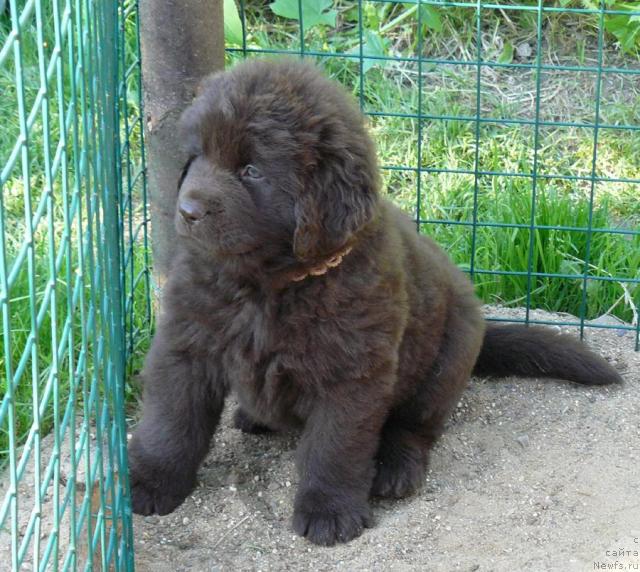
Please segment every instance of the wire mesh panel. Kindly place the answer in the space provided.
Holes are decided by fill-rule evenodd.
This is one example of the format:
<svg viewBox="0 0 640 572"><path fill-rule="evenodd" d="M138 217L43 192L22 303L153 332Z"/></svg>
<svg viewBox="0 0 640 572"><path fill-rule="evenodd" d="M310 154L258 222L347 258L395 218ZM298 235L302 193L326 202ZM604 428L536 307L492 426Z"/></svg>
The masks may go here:
<svg viewBox="0 0 640 572"><path fill-rule="evenodd" d="M0 304L2 315L2 399L0 409L0 569L131 569L133 565L131 515L128 499L125 409L127 363L150 323L149 287L146 254L146 204L139 89L137 15L135 1L104 2L91 0L12 0L0 3Z"/></svg>
<svg viewBox="0 0 640 572"><path fill-rule="evenodd" d="M378 146L388 196L413 216L418 230L432 235L473 278L479 295L488 303L524 308L524 314L509 317L509 321L548 323L530 314L534 307L569 314L560 324L577 326L582 334L586 327L614 328L626 344L639 348L640 262L640 5L617 0L500 1L276 0L269 4L226 0L225 29L228 63L247 56L294 54L313 59L353 91L369 121Z"/></svg>

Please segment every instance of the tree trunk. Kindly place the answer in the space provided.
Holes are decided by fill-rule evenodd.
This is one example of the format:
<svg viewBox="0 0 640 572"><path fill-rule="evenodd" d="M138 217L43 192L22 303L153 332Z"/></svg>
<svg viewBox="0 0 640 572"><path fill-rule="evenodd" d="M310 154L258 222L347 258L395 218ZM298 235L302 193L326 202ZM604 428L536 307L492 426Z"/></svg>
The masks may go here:
<svg viewBox="0 0 640 572"><path fill-rule="evenodd" d="M178 177L186 159L177 136L177 122L182 112L190 103L202 78L224 67L223 0L140 0L140 22L142 69L144 100L146 152L151 220L151 230L155 284L161 288L164 283L174 251L175 233L173 222L176 202Z"/></svg>

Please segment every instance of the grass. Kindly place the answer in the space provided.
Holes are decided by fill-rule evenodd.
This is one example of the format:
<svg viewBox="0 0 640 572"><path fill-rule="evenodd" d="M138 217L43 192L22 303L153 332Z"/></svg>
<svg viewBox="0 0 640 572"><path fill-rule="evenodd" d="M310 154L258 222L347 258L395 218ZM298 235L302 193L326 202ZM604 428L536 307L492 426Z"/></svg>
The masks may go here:
<svg viewBox="0 0 640 572"><path fill-rule="evenodd" d="M579 315L583 308L582 275L606 280L587 280L585 316L590 319L608 312L629 323L637 319L640 271L640 184L606 179L640 179L640 131L607 128L599 131L597 174L601 179L592 190L590 181L566 177L588 177L592 172L593 130L579 125L594 122L595 73L545 70L538 94L536 70L525 66L534 63L538 47L536 14L504 10L484 11L479 41L484 60L526 67L482 67L480 110L481 117L529 122L536 117L536 95L540 102L539 119L576 125L534 127L528 124L486 122L475 132L477 66L374 60L365 61L361 92L358 59L335 57L317 58L329 73L360 97L378 146L387 195L420 222L420 230L434 236L460 267L468 269L473 260L477 292L486 301L521 307L527 302L527 280L522 271L573 277L532 277L530 306ZM33 423L33 395L42 399L65 320L71 315L73 335L58 367L59 403L83 393L74 369L83 346L94 352L99 343L82 346L83 317L92 304L99 303L85 286L74 304L69 304L79 263L79 241L90 225L99 241L102 221L87 214L88 180L65 195L61 169L52 182L51 199L34 234L33 272L23 264L9 293L10 322L11 360L14 370L23 355L31 328L31 310L42 306L50 276L51 252L65 251L55 279L55 295L45 305L35 353L26 357L27 368L16 388L16 433L21 443ZM477 56L478 32L473 8L441 8L420 17L424 40L418 41L418 14L415 4L364 2L362 9L366 53L390 58L414 58L417 54L437 60L473 62ZM592 15L544 14L541 61L545 64L596 66L597 18ZM150 338L149 297L145 281L146 255L140 243L133 250L125 276L129 303L128 324L132 375L138 368ZM266 3L247 3L247 44L250 49L298 49L300 33L296 19L276 16ZM608 125L640 125L640 86L636 76L617 72L602 77L600 120ZM332 4L336 11L335 26L318 25L305 32L305 48L310 51L358 54L358 7L353 1L341 0ZM25 241L24 181L18 165L2 185L5 247L10 264ZM32 106L40 86L38 60L52 55L53 21L48 2L44 5L44 47L38 43L33 21L23 32L22 46L27 106ZM4 165L19 135L14 64L10 55L0 69L0 164ZM48 140L54 149L60 136L58 108L51 105L48 137L41 117L37 118L30 139L31 208L36 208L46 186L44 148ZM640 68L637 48L622 51L613 34L606 33L603 60L606 67ZM143 221L137 186L132 204L126 207L125 252L133 229ZM133 122L139 114L138 79L134 73L127 78L127 115ZM136 52L135 21L127 22L125 41L130 55ZM71 101L71 66L66 65L62 82L63 102ZM140 137L135 131L130 143L131 165L140 162ZM101 371L98 357L91 355L84 373L90 380ZM67 208L72 201L77 192L83 205L65 224ZM0 423L0 457L7 452L7 420ZM10 26L7 14L0 16L0 46L5 42ZM55 418L50 402L40 422L45 433ZM416 119L419 108L430 116L460 117L456 119ZM70 181L78 177L74 163L67 164ZM489 174L474 177L478 134L478 170ZM536 170L535 205L532 201L534 161ZM531 209L535 206L535 226L531 235ZM588 227L619 232L586 232ZM229 52L229 63L242 56ZM137 391L128 385L129 398ZM474 238L472 222L478 223Z"/></svg>
<svg viewBox="0 0 640 572"><path fill-rule="evenodd" d="M423 39L419 46L417 5L363 2L364 53L381 58L401 57L406 60L368 60L361 87L359 61L351 58L315 56L318 63L350 89L361 102L379 150L387 195L421 223L419 228L442 244L461 268L469 269L473 260L477 293L487 302L519 307L527 303L528 277L521 272L562 275L557 277L533 276L531 284L530 306L593 318L608 313L635 325L640 298L640 183L616 180L640 180L640 130L607 128L599 130L595 176L600 178L592 190L590 178L593 168L596 73L554 69L542 71L539 88L536 75L537 13L484 9L479 37L474 8L437 8L437 21L425 13L421 19ZM623 70L640 68L639 47L623 51L614 34L604 34L602 65L620 70L601 76L599 122L611 126L640 126L640 81ZM598 15L547 13L543 14L540 62L544 65L598 67ZM267 6L246 5L247 46L252 56L266 50L296 50L300 47L298 19L278 17ZM317 25L305 31L305 52L358 53L359 24L356 2L335 2L336 25ZM513 67L482 67L480 78L480 105L477 109L477 67L471 63L477 59L479 41L483 61L517 65ZM537 119L554 125L534 126L537 98L540 103ZM418 63L413 60L419 55L442 63ZM242 57L240 51L228 53L229 64ZM475 181L476 137L478 141L477 169L483 174ZM478 111L483 119L477 137L475 117ZM591 7L588 1L570 3L570 7ZM582 291L585 275L589 278L584 303ZM419 106L430 119L417 120ZM474 204L478 226L473 241ZM535 161L535 204L532 199ZM530 228L533 207L535 229Z"/></svg>
<svg viewBox="0 0 640 572"><path fill-rule="evenodd" d="M8 332L3 329L2 340L10 343L9 353L0 353L4 397L10 379L4 379L8 363L14 380L14 429L17 444L23 444L36 421L43 436L69 411L71 416L82 417L85 404L95 402L95 409L89 414L97 424L99 406L108 401L102 352L107 316L101 309L105 292L103 278L106 261L104 247L108 235L99 209L101 188L96 182L101 152L96 137L100 126L90 94L90 77L75 76L75 89L71 74L79 67L78 30L74 27L63 39L60 82L55 72L48 83L49 105L46 113L38 108L29 134L28 155L29 177L27 186L20 158L1 182L4 247L8 273L15 268L15 275L8 293ZM128 373L134 374L147 348L151 331L148 262L144 248L145 210L142 202L144 179L139 173L141 153L137 72L121 78L126 90L121 98L122 120L120 139L122 145L121 170L124 194L120 207L124 226L120 252L127 265L122 274L125 294L126 349L131 358ZM21 44L25 108L29 113L41 87L39 62L49 63L55 51L54 3L42 3L42 29L38 29L34 14L23 29ZM0 67L0 166L4 170L20 133L14 60L11 53ZM135 12L126 21L124 70L131 66L136 54ZM0 469L8 457L9 420L4 414L0 422ZM41 208L41 214L33 228L32 247L22 262L16 262L28 239L28 220ZM0 15L0 47L6 43L11 27L8 12ZM68 49L71 36L75 45L70 62ZM63 129L60 119L77 117ZM126 397L133 398L135 390L128 384ZM80 94L82 88L87 92L87 103L83 104ZM95 40L87 35L83 40L88 47ZM36 343L29 351L30 338L35 335ZM57 167L47 168L57 155Z"/></svg>

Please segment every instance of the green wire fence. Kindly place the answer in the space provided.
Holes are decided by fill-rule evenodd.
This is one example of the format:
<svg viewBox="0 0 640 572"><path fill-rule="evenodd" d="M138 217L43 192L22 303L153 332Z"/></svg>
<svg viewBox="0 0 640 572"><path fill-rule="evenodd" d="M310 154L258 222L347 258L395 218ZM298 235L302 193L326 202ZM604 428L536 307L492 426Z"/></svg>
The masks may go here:
<svg viewBox="0 0 640 572"><path fill-rule="evenodd" d="M432 234L473 278L484 301L525 309L514 321L613 329L625 344L638 349L640 342L640 6L620 0L497 1L275 0L271 3L225 0L227 61L261 55L294 54L315 60L356 94L377 141L388 196L412 214L418 231ZM136 394L125 382L142 358L151 327L144 148L141 111L137 9L136 0L12 0L0 3L0 304L2 315L2 398L0 406L0 569L134 569L126 456L127 406ZM573 316L561 322L533 318L532 308L569 312ZM605 313L615 320L594 320Z"/></svg>
<svg viewBox="0 0 640 572"><path fill-rule="evenodd" d="M92 0L10 0L0 15L0 188L0 303L2 314L2 395L0 418L1 505L0 510L0 569L133 569L131 512L128 497L124 379L126 368L139 340L147 334L151 313L146 255L147 225L138 50L136 1L101 2Z"/></svg>
<svg viewBox="0 0 640 572"><path fill-rule="evenodd" d="M507 321L577 326L582 336L586 327L612 328L639 348L640 264L640 226L636 205L640 198L640 60L640 5L614 0L509 1L374 0L355 2L277 0L268 7L241 0L224 3L228 62L252 56L295 54L315 60L352 89L371 122L378 144L389 195L414 216L418 231L433 234L475 281L480 295L486 300L525 307L524 316ZM556 114L545 87L559 73L569 78L588 76L589 90L568 86L569 98L588 97L573 117ZM577 20L592 31L574 57L554 58L546 38L558 23L562 26ZM617 171L601 168L603 147L620 136L629 142L630 165L621 165ZM495 143L510 133L527 133L526 157L490 162L488 149L508 150L509 143ZM505 104L499 83L528 82L530 102L525 111ZM608 210L606 198L599 200L599 189L618 185L629 198L621 216ZM554 146L554 135L579 131L582 144L579 166L575 149ZM533 318L529 312L536 307L565 311L578 317L559 322ZM603 89L615 81L633 87L633 104L624 108L624 100ZM520 33L525 51L519 59L518 47L500 38ZM450 153L432 149L434 139L451 148ZM466 97L437 98L437 92L458 95L466 90ZM623 320L592 320L610 313ZM554 204L568 209L553 216ZM457 49L442 39L456 37ZM493 200L503 203L500 209L490 207ZM565 36L575 31L562 27ZM393 148L405 145L402 153Z"/></svg>

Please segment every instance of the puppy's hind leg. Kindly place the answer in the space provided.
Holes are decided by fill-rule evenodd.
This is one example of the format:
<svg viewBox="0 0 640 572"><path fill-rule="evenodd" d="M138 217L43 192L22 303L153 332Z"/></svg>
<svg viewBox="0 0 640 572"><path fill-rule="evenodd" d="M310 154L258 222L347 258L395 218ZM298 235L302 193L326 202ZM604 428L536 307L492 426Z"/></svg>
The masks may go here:
<svg viewBox="0 0 640 572"><path fill-rule="evenodd" d="M412 493L422 486L428 462L429 450L440 435L449 416L468 380L479 351L483 332L482 320L464 315L461 309L453 309L440 352L427 377L406 401L393 409L383 428L376 458L376 472L371 491L372 496L400 498Z"/></svg>
<svg viewBox="0 0 640 572"><path fill-rule="evenodd" d="M242 406L238 406L234 412L233 421L233 426L244 433L251 434L262 434L271 433L273 430L266 426L261 424L253 419L250 414L245 411Z"/></svg>

